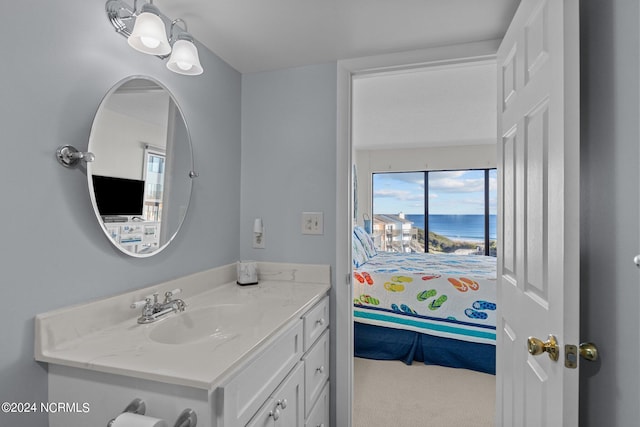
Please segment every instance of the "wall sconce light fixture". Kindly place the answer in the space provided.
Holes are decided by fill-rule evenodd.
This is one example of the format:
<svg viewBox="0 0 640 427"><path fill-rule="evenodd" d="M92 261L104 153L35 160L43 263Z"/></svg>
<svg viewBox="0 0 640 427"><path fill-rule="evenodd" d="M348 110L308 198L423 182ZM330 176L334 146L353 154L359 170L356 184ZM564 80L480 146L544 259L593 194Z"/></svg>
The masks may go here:
<svg viewBox="0 0 640 427"><path fill-rule="evenodd" d="M116 32L126 37L129 45L140 52L156 56L163 60L169 58L166 65L169 70L184 75L198 75L203 73L203 68L200 63L197 49L194 42L194 38L187 32L186 22L180 18L169 21L151 1L145 3L138 12L137 5L138 0L134 0L133 9L121 0L107 0L105 8L108 17ZM167 38L166 22L170 22L170 29ZM182 24L184 28L177 27L178 22Z"/></svg>

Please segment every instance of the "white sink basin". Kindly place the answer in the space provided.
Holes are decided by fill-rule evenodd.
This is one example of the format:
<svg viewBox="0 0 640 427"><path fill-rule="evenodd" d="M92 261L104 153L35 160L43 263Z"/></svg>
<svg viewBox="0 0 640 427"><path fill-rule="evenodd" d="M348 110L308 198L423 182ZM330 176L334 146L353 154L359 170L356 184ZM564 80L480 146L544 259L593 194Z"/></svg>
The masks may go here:
<svg viewBox="0 0 640 427"><path fill-rule="evenodd" d="M204 307L190 311L188 307L185 312L169 317L158 322L150 331L148 335L149 339L156 342L167 344L187 344L202 340L227 340L232 338L245 328L249 327L259 321L258 311L249 305L239 304L225 304Z"/></svg>

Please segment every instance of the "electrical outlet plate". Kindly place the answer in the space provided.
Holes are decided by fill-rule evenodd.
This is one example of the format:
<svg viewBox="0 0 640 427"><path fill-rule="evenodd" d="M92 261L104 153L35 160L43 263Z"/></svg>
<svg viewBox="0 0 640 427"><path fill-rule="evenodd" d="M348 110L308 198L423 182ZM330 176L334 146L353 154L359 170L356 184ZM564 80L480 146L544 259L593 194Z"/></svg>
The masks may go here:
<svg viewBox="0 0 640 427"><path fill-rule="evenodd" d="M302 234L319 235L323 234L323 212L302 212L302 222L301 227Z"/></svg>
<svg viewBox="0 0 640 427"><path fill-rule="evenodd" d="M253 233L253 240L252 245L254 249L264 249L265 247L265 239L264 230L263 228L263 232L260 234Z"/></svg>

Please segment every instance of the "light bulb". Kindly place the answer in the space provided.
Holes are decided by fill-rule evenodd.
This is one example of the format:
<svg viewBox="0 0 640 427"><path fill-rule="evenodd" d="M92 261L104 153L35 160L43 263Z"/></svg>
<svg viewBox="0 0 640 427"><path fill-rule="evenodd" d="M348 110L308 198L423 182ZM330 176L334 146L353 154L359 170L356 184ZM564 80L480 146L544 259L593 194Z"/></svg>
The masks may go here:
<svg viewBox="0 0 640 427"><path fill-rule="evenodd" d="M186 71L190 70L193 66L191 63L189 63L181 61L177 61L176 64L180 69Z"/></svg>
<svg viewBox="0 0 640 427"><path fill-rule="evenodd" d="M157 48L160 44L159 40L155 38L143 36L142 37L141 35L140 40L146 47L153 49Z"/></svg>

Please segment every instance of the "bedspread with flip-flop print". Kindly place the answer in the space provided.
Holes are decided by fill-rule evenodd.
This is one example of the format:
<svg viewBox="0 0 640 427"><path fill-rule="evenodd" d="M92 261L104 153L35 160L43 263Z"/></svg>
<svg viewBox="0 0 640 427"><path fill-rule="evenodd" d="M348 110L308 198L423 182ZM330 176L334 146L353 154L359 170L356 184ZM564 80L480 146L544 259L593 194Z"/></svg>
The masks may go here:
<svg viewBox="0 0 640 427"><path fill-rule="evenodd" d="M496 330L496 258L483 256L422 253L380 253L353 271L354 321L399 329L406 329L437 336L479 343L495 344Z"/></svg>

